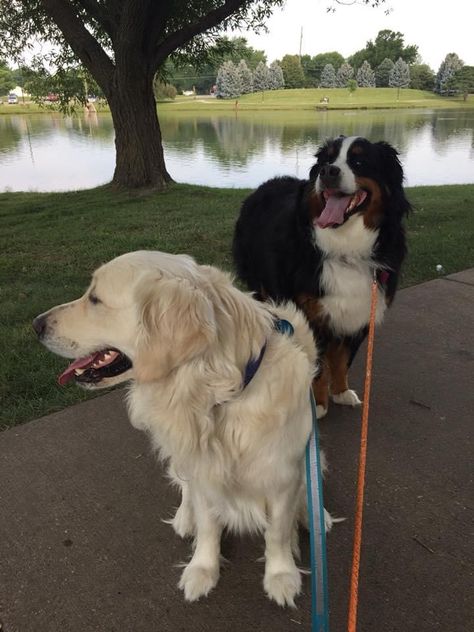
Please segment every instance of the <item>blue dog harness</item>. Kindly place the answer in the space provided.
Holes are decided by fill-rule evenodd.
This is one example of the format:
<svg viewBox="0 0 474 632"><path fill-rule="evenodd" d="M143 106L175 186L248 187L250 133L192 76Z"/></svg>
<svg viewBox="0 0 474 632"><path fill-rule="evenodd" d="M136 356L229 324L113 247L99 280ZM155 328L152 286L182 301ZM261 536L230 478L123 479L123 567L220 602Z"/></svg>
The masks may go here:
<svg viewBox="0 0 474 632"><path fill-rule="evenodd" d="M318 435L316 405L313 393L311 388L310 393L310 400L312 415L312 431L306 447L306 469L307 503L309 523L311 569L311 608L312 612L311 625L311 632L329 632L329 614L325 523L322 484L322 473ZM249 384L257 371L263 359L267 346L265 342L258 357L249 361L244 372L243 389ZM277 318L274 322L274 329L284 335L292 336L295 330L289 321Z"/></svg>

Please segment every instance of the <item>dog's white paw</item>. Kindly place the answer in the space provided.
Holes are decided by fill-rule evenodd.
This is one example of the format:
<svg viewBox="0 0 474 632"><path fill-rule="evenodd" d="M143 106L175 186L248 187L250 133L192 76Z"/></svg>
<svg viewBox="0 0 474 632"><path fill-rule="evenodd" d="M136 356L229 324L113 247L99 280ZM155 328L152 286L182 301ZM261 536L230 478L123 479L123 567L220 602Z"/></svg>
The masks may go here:
<svg viewBox="0 0 474 632"><path fill-rule="evenodd" d="M328 533L332 528L334 524L340 522L345 519L334 518L325 508L324 510L324 514L325 532ZM298 523L304 528L308 531L310 530L308 513L305 505L304 507L300 508L298 515Z"/></svg>
<svg viewBox="0 0 474 632"><path fill-rule="evenodd" d="M357 394L354 390L348 389L340 393L331 395L332 400L337 404L341 405L354 406L360 405L362 403L359 398Z"/></svg>
<svg viewBox="0 0 474 632"><path fill-rule="evenodd" d="M185 599L192 602L197 600L201 597L206 596L217 584L219 577L219 567L206 567L190 564L183 570L179 584L179 588L184 591Z"/></svg>
<svg viewBox="0 0 474 632"><path fill-rule="evenodd" d="M264 578L264 588L269 598L277 602L278 605L295 607L294 598L301 592L301 574L295 565L294 569L285 571L275 572L266 572Z"/></svg>
<svg viewBox="0 0 474 632"><path fill-rule="evenodd" d="M334 520L329 512L325 509L324 508L324 512L325 532L327 533L331 530L334 523L338 521L338 519Z"/></svg>
<svg viewBox="0 0 474 632"><path fill-rule="evenodd" d="M327 408L321 405L317 405L316 408L316 413L317 419L321 419L322 418L327 414L328 410Z"/></svg>
<svg viewBox="0 0 474 632"><path fill-rule="evenodd" d="M185 506L184 507L182 503L179 508L178 508L174 517L170 522L176 534L182 538L191 537L194 533L194 524L193 520L192 511L189 506Z"/></svg>

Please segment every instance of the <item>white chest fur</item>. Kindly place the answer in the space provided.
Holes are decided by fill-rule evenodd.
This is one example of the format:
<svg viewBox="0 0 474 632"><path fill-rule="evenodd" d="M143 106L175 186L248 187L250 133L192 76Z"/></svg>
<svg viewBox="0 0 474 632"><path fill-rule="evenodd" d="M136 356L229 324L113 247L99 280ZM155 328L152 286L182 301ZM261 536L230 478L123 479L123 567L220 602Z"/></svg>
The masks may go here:
<svg viewBox="0 0 474 632"><path fill-rule="evenodd" d="M372 255L379 231L370 230L365 227L361 216L353 216L342 226L336 229L329 228L323 229L316 228L315 239L317 245L325 255L320 282L324 295L320 301L325 315L329 318L329 325L334 332L340 335L354 335L368 324L370 312L371 289L374 265ZM383 294L380 289L377 304L376 323L381 322L386 306Z"/></svg>

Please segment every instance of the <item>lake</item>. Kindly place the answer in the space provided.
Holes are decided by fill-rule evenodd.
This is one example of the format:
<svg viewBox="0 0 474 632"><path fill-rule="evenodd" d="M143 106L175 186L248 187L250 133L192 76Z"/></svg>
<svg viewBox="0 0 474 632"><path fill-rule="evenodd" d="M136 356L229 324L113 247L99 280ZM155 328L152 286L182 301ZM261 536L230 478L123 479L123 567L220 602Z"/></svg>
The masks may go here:
<svg viewBox="0 0 474 632"><path fill-rule="evenodd" d="M474 110L405 110L325 112L249 112L206 114L175 112L168 106L160 115L167 168L175 181L221 187L254 187L269 177L286 174L306 177L313 162L317 144L326 138L339 135L361 135L373 140L387 140L399 150L406 174L406 185L474 183ZM94 187L110 180L114 169L114 132L110 114L79 115L66 118L56 113L26 115L0 115L0 191L60 191Z"/></svg>

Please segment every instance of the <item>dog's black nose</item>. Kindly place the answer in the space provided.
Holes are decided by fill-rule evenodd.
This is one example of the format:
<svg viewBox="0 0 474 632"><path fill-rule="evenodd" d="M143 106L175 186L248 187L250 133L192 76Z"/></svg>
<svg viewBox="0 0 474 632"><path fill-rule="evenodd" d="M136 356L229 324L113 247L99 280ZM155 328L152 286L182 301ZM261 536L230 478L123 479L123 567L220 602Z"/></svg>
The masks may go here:
<svg viewBox="0 0 474 632"><path fill-rule="evenodd" d="M332 164L326 164L321 168L320 173L320 178L325 182L335 183L339 177L341 171L340 168Z"/></svg>
<svg viewBox="0 0 474 632"><path fill-rule="evenodd" d="M34 319L32 324L35 331L39 338L43 336L46 329L46 324L47 320L45 316L44 315L40 315Z"/></svg>

